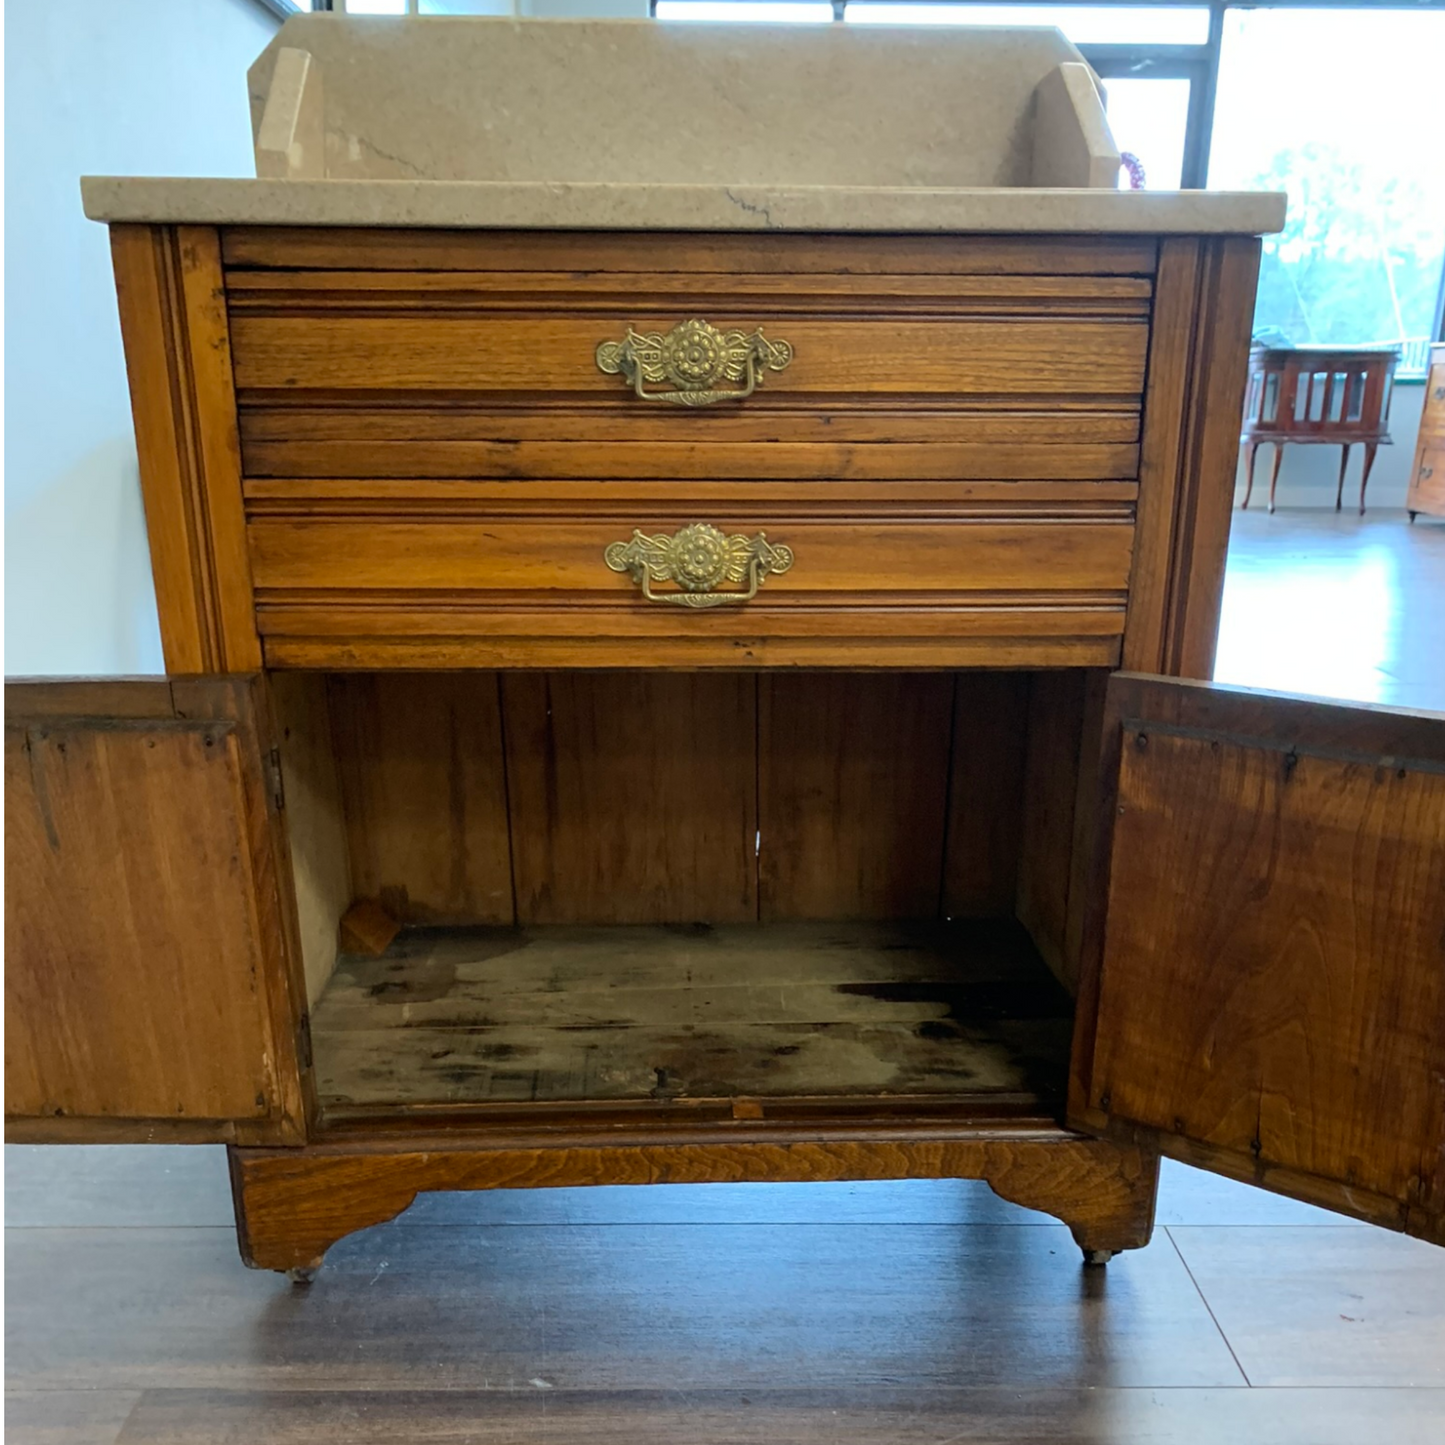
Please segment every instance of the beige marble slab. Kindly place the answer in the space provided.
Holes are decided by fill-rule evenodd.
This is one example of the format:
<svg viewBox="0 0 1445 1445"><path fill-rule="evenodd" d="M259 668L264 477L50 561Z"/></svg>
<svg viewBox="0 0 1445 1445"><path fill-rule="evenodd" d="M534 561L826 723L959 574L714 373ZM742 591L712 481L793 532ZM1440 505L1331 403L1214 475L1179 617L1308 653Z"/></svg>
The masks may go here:
<svg viewBox="0 0 1445 1445"><path fill-rule="evenodd" d="M641 19L392 18L307 13L290 18L248 73L253 125L258 131L279 55L287 49L311 55L323 96L326 179L692 184L965 187L1027 185L1032 165L1036 86L1062 62L1079 62L1079 52L1055 29L670 24Z"/></svg>
<svg viewBox="0 0 1445 1445"><path fill-rule="evenodd" d="M87 217L108 222L161 222L230 225L713 230L763 231L1101 233L1124 234L1263 234L1281 230L1285 214L1284 194L1192 191L1130 192L1012 188L931 188L723 185L673 185L412 181L280 180L84 177L81 188Z"/></svg>

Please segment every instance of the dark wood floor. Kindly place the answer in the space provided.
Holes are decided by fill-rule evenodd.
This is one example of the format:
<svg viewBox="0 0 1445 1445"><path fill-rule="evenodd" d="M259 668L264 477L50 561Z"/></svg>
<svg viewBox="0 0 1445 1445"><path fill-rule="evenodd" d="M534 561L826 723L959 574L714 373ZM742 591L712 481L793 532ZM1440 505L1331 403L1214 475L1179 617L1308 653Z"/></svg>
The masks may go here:
<svg viewBox="0 0 1445 1445"><path fill-rule="evenodd" d="M398 1220L343 1241L309 1290L242 1269L236 1256L223 1154L215 1149L11 1149L6 1150L7 1436L12 1445L258 1442L692 1445L696 1442L984 1442L1120 1445L1438 1445L1445 1440L1445 1252L1178 1167L1167 1167L1155 1243L1086 1273L1064 1229L961 1181L799 1186L710 1185L426 1196ZM1232 553L1220 674L1228 680L1445 710L1445 527L1408 529L1396 513L1355 519L1284 512L1244 518Z"/></svg>

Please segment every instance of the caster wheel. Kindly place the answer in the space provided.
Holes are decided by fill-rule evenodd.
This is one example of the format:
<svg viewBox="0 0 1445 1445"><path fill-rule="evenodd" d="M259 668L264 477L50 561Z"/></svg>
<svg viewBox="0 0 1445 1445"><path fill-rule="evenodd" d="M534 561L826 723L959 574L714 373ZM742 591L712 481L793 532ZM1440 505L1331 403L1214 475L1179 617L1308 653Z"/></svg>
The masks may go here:
<svg viewBox="0 0 1445 1445"><path fill-rule="evenodd" d="M1085 1266L1102 1268L1107 1265L1116 1252L1108 1249L1097 1249L1093 1250L1085 1249L1083 1253Z"/></svg>
<svg viewBox="0 0 1445 1445"><path fill-rule="evenodd" d="M295 1286L308 1286L313 1282L318 1271L316 1267L294 1267L285 1272L288 1280Z"/></svg>

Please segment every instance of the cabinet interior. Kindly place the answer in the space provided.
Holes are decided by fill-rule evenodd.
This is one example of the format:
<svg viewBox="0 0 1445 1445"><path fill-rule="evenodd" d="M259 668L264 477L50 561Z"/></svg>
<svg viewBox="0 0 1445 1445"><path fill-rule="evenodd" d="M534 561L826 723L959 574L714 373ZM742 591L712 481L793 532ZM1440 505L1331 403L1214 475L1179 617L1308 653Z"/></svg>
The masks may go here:
<svg viewBox="0 0 1445 1445"><path fill-rule="evenodd" d="M420 1110L614 1109L819 1110L1058 1112L1067 1071L1103 673L1066 670L867 673L464 672L280 673L273 676L318 1092L327 1117ZM379 904L403 928L380 954L344 951L339 921L361 899Z"/></svg>

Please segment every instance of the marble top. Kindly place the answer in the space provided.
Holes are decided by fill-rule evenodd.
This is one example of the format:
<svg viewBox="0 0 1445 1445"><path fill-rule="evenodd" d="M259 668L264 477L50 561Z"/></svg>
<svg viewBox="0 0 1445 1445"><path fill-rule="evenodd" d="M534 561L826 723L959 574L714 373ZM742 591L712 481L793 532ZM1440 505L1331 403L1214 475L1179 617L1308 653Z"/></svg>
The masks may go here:
<svg viewBox="0 0 1445 1445"><path fill-rule="evenodd" d="M1027 184L1031 161L1035 88L1060 63L1082 58L1057 29L886 27L671 23L642 19L399 18L306 14L289 18L247 74L253 133L257 133L278 55L286 49L308 53L318 70L323 98L326 178L464 181L965 187Z"/></svg>
<svg viewBox="0 0 1445 1445"><path fill-rule="evenodd" d="M343 180L310 181L86 177L81 181L85 213L95 220L229 225L708 230L762 231L1100 233L1125 234L1262 234L1281 230L1286 212L1282 193L1182 191L1138 192L1076 189L614 184Z"/></svg>
<svg viewBox="0 0 1445 1445"><path fill-rule="evenodd" d="M654 22L351 17L310 13L290 18L248 72L253 128L258 138L273 95L280 114L299 81L311 129L294 166L289 138L267 179L84 178L85 213L97 220L241 225L905 232L1264 233L1283 226L1284 197L1272 194L1114 191L1105 111L1078 53L1055 28L963 29L666 24ZM1091 179L1084 154L1057 165L1073 143L1069 126L1091 128L1106 180ZM1075 90L1053 83L1067 71ZM1074 122L1070 104L1090 113Z"/></svg>

